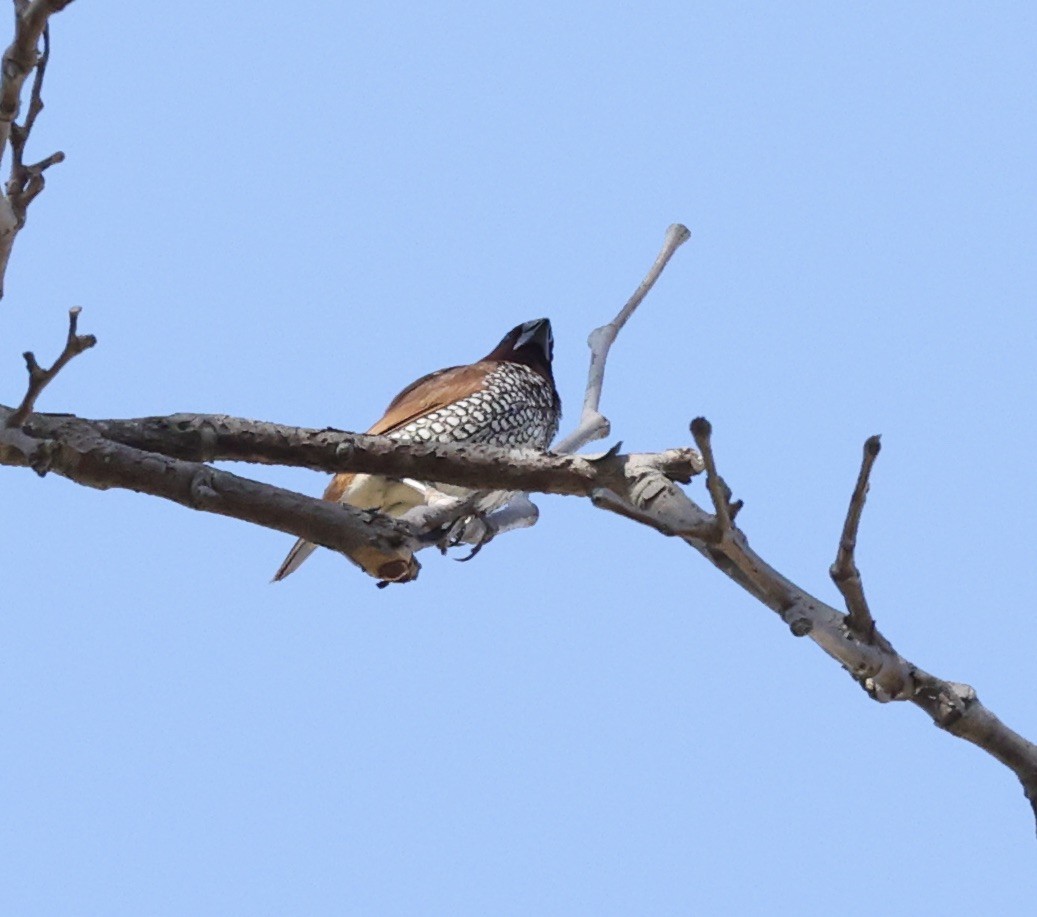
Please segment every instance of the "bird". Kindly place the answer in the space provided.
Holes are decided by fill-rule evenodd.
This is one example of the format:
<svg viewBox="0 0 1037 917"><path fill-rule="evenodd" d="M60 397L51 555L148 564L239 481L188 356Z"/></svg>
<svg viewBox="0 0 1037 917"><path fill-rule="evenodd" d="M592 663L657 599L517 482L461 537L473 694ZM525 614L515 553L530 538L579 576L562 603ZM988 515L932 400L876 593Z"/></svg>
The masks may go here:
<svg viewBox="0 0 1037 917"><path fill-rule="evenodd" d="M392 400L382 417L366 432L406 443L479 443L546 450L557 432L561 416L561 403L552 374L553 336L549 318L528 321L511 329L487 355L474 363L442 369L423 376L405 388ZM458 495L471 491L407 479L392 479L372 474L338 473L330 480L322 499L398 517L427 501L431 490ZM369 544L347 554L349 559L383 584L415 580L420 567L412 552L402 549L391 553ZM273 577L278 582L296 570L318 546L299 538ZM502 506L510 495L498 493L495 504L480 505L480 513Z"/></svg>

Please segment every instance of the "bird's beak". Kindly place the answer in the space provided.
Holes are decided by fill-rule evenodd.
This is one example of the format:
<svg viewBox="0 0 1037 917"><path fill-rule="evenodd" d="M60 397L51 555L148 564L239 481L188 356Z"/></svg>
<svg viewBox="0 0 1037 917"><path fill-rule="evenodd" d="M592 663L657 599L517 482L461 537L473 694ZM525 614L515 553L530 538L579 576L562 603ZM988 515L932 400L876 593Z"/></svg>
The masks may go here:
<svg viewBox="0 0 1037 917"><path fill-rule="evenodd" d="M514 345L513 349L517 350L523 346L530 343L538 344L550 361L552 352L553 338L549 319L544 318L527 324L524 331L520 334Z"/></svg>

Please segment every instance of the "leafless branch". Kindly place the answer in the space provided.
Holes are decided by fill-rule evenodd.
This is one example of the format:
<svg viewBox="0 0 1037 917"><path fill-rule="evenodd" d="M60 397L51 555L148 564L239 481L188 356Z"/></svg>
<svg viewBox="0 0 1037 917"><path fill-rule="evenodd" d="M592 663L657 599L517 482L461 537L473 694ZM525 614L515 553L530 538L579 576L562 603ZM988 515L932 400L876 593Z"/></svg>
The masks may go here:
<svg viewBox="0 0 1037 917"><path fill-rule="evenodd" d="M731 502L732 492L722 477L718 474L712 447L712 426L706 418L698 417L693 420L690 427L694 439L702 457L707 477L707 488L715 509L720 537L725 539L732 530L732 523L742 505L741 501Z"/></svg>
<svg viewBox="0 0 1037 917"><path fill-rule="evenodd" d="M876 629L864 592L860 573L855 562L855 552L859 527L869 485L870 473L881 447L880 437L875 435L868 438L864 444L862 462L857 481L852 494L835 561L830 568L830 575L843 596L849 613L846 620L848 628L861 639L869 643L874 642Z"/></svg>
<svg viewBox="0 0 1037 917"><path fill-rule="evenodd" d="M332 430L312 430L219 415L186 414L125 420L87 420L68 415L34 414L25 425L26 432L39 439L63 439L67 427L89 426L98 436L144 451L191 461L237 461L309 468L332 473L346 471L434 481L480 490L530 491L587 496L597 487L613 485L623 488L624 477L652 471L685 483L702 470L702 460L694 450L685 448L656 453L613 455L608 462L587 456L543 454L530 450L464 443L442 444L398 443L386 437ZM0 419L9 410L0 405Z"/></svg>
<svg viewBox="0 0 1037 917"><path fill-rule="evenodd" d="M680 537L763 604L777 612L795 636L808 636L846 669L874 699L885 702L897 700L908 701L925 711L940 728L978 746L1015 772L1037 818L1037 746L1008 727L981 703L972 687L934 677L899 655L888 640L875 628L871 640L865 640L849 625L849 617L788 580L752 550L744 536L732 523L725 539L716 534L725 527L716 516L710 515L671 482L650 490L650 500L639 499L632 493L624 499L613 494L593 496L595 504L649 526L666 535ZM716 471L708 429L699 423L697 440L707 471L707 488L713 467L711 494L719 507L725 506L727 490Z"/></svg>
<svg viewBox="0 0 1037 917"><path fill-rule="evenodd" d="M66 415L32 415L20 429L3 423L14 410L0 407L0 464L33 466L40 474L51 470L91 487L124 487L288 532L341 551L358 543L420 547L420 535L405 524L250 481L181 457L287 463L330 471L353 470L432 479L482 489L508 489L589 495L595 504L685 541L760 601L777 612L796 635L807 635L836 660L878 700L908 700L927 712L940 727L981 747L1017 773L1031 802L1037 800L1037 747L1002 723L978 701L972 688L933 677L900 656L878 632L870 644L848 627L847 616L790 582L750 549L743 534L729 518L726 538L719 535L722 523L691 500L676 483L708 464L690 449L656 455L554 456L488 447L406 445L337 431L310 431L227 418L184 415L135 421L87 421ZM710 435L698 424L699 442L710 459L718 507L727 505L727 491L717 470Z"/></svg>
<svg viewBox="0 0 1037 917"><path fill-rule="evenodd" d="M869 440L832 573L847 599L850 615L843 614L784 577L753 551L735 521L738 507L717 467L710 423L698 417L691 428L701 454L686 448L653 455L621 455L616 448L599 457L548 454L471 445L418 445L333 430L307 430L216 415L180 415L132 420L84 420L73 416L32 413L40 391L74 355L93 344L93 338L76 334L77 310L71 310L66 348L48 371L40 368L31 354L25 355L30 374L29 390L18 408L0 407L0 465L28 466L42 475L52 471L87 486L124 488L283 531L342 552L373 545L382 550L408 552L431 546L437 535L429 530L443 520L425 520L425 527L298 494L218 470L204 463L217 460L294 465L329 471L355 471L454 484L471 489L587 495L595 505L682 540L779 616L796 636L809 636L878 701L909 701L925 711L939 727L982 748L1016 773L1037 816L1037 747L1004 724L980 703L972 687L934 677L900 656L843 586L859 579L854 560L856 537L878 439ZM677 485L705 469L714 515L702 508ZM635 296L613 324L612 339L640 300ZM597 398L610 339L605 347L592 350L599 361ZM514 525L531 515L520 507ZM579 427L568 443L583 442ZM657 261L656 276L669 254Z"/></svg>
<svg viewBox="0 0 1037 917"><path fill-rule="evenodd" d="M667 229L663 245L654 263L636 290L614 319L609 323L594 330L589 337L588 344L591 350L591 360L581 417L575 430L553 445L553 452L574 452L590 442L607 437L610 430L609 421L599 410L606 364L609 351L619 332L647 295L678 248L691 237L689 230L681 224L673 224Z"/></svg>
<svg viewBox="0 0 1037 917"><path fill-rule="evenodd" d="M0 76L0 159L9 143L11 150L11 167L4 194L0 199L0 298L3 294L3 282L15 238L25 222L28 206L45 187L45 170L65 159L62 152L56 152L31 165L24 163L25 147L36 119L43 108L42 87L50 50L49 17L69 5L73 0L15 0L15 32L13 40L3 54ZM35 68L35 75L25 118L21 125L14 123L20 108L22 87L27 77Z"/></svg>
<svg viewBox="0 0 1037 917"><path fill-rule="evenodd" d="M201 462L225 459L293 465L328 471L353 471L440 481L481 490L534 490L583 496L607 486L625 494L647 475L686 481L701 469L701 460L692 449L678 449L658 454L610 455L601 461L578 456L557 456L483 445L443 444L398 444L387 438L325 430L305 430L220 416L186 415L130 421L89 421L69 415L31 415L25 424L9 424L16 410L0 406L0 464L27 466L42 474L52 471L86 486L125 488L165 498L194 509L226 515L293 534L336 550L354 549L358 544L373 545L385 551L426 549L441 540L436 534L453 516L418 521L398 520L307 497L221 471ZM488 528L475 543L482 544L497 534L527 525L526 515L505 512L488 520Z"/></svg>
<svg viewBox="0 0 1037 917"><path fill-rule="evenodd" d="M31 435L16 425L0 426L0 464L28 466L42 476L50 471L83 485L99 489L122 488L163 498L193 509L224 515L292 534L336 550L353 550L362 545L373 544L390 551L413 542L413 532L388 517L325 501L241 477L201 463L180 460L109 440L88 423L67 416L50 436ZM0 416L9 410L0 407Z"/></svg>
<svg viewBox="0 0 1037 917"><path fill-rule="evenodd" d="M22 85L29 74L38 63L38 48L40 40L47 27L50 16L62 10L70 4L73 0L15 0L15 32L13 40L3 54L0 81L0 146L5 145L9 138L10 126L18 114Z"/></svg>
<svg viewBox="0 0 1037 917"><path fill-rule="evenodd" d="M81 335L77 333L78 317L81 311L80 307L74 307L69 310L69 331L64 349L50 368L44 369L39 366L33 353L29 350L23 354L29 375L29 384L25 395L20 405L6 419L6 427L20 427L34 410L35 402L42 391L73 358L96 344L96 337L92 335Z"/></svg>
<svg viewBox="0 0 1037 917"><path fill-rule="evenodd" d="M34 74L33 86L30 93L30 101L24 122L20 127L12 121L12 134L16 131L21 134L22 139L19 145L23 148L25 139L31 131L37 117L44 107L42 99L42 86L50 54L49 21L44 21L42 33L42 48L37 59ZM26 0L19 0L16 4L16 11L27 6Z"/></svg>

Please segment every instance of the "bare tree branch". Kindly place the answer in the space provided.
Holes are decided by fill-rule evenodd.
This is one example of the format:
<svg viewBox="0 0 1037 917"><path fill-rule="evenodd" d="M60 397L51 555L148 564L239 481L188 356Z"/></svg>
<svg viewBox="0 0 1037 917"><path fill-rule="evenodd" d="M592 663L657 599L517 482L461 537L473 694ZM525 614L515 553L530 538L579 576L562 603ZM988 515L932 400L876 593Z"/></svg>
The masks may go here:
<svg viewBox="0 0 1037 917"><path fill-rule="evenodd" d="M621 455L616 448L598 458L568 454L609 433L610 425L600 408L606 362L615 339L690 233L682 224L669 226L662 249L641 284L613 320L590 334L591 361L581 414L575 429L555 445L556 455L462 444L418 445L333 430L307 430L216 415L180 415L132 420L83 420L70 415L37 415L34 407L43 390L73 358L96 343L94 336L77 334L78 308L71 309L65 347L50 368L42 368L31 351L24 354L29 376L27 391L17 408L0 406L0 465L27 466L43 476L51 471L88 487L127 489L288 533L345 553L370 545L387 552L419 550L453 537L451 523L471 508L471 500L446 501L411 519L400 520L299 494L214 468L208 462L225 460L371 473L458 485L479 492L501 490L520 493L513 505L486 521L484 533L475 539L476 549L498 533L535 522L537 509L524 498L527 491L588 496L594 505L683 540L763 604L775 611L795 636L809 636L878 702L909 701L927 713L938 727L980 747L1016 774L1037 818L1037 746L1006 726L980 702L973 687L937 678L904 659L875 625L854 555L872 468L880 448L878 436L868 438L830 574L849 609L846 615L791 582L754 552L735 520L741 506L718 471L709 421L698 417L690 426L698 450L678 449L654 455ZM42 90L50 53L49 19L73 0L14 0L15 35L0 64L0 161L10 145L10 172L0 197L0 295L14 240L25 223L28 207L45 187L45 172L65 156L57 151L32 164L25 163L26 144L43 106ZM707 512L677 486L703 470L714 513ZM24 81L35 72L24 120L17 124Z"/></svg>
<svg viewBox="0 0 1037 917"><path fill-rule="evenodd" d="M354 550L359 546L373 544L390 551L414 543L413 531L387 517L311 497L241 477L198 462L184 461L108 440L88 423L66 416L54 437L40 437L6 424L0 429L0 464L29 466L42 476L51 471L80 484L99 489L121 488L160 497L193 509L228 516L295 535L339 551ZM0 418L8 409L0 409Z"/></svg>
<svg viewBox="0 0 1037 917"><path fill-rule="evenodd" d="M335 538L311 526L329 524L318 501L209 468L201 463L221 459L304 466L332 472L353 471L453 484L480 491L542 491L585 495L609 485L624 491L627 481L651 473L686 482L701 469L701 458L690 448L654 455L619 456L614 448L603 459L544 455L531 451L470 444L398 444L386 437L353 434L332 430L305 430L223 416L184 415L136 420L85 421L70 415L31 414L39 393L74 356L97 343L95 337L77 334L78 307L69 312L69 330L64 350L49 370L41 369L31 352L25 355L30 375L28 391L17 409L0 406L0 464L27 465L42 475L52 470L82 484L101 488L122 487L163 497L196 509L223 514L282 530L330 547L372 545L384 550L414 550L466 540L479 548L497 534L533 524L537 510L521 499L510 513L484 523L477 537L468 530L454 536L451 522L473 511L463 500L458 506L431 507L429 518L394 520L375 514L361 514L364 520L376 517L389 533L349 525Z"/></svg>
<svg viewBox="0 0 1037 917"><path fill-rule="evenodd" d="M368 545L391 551L417 551L443 539L435 517L425 527L290 492L212 468L204 462L230 460L380 474L454 484L478 491L497 490L588 495L594 504L684 541L782 618L795 636L808 636L846 669L876 701L907 700L923 709L939 727L982 748L1017 774L1037 817L1037 746L1010 729L980 703L973 688L933 677L899 655L846 591L850 615L843 614L787 579L754 552L735 521L739 506L718 470L709 421L698 417L691 428L702 455L684 448L654 455L620 455L617 447L599 457L556 455L472 445L399 444L387 439L332 430L306 430L215 415L181 415L133 420L83 420L73 416L31 413L41 390L72 357L93 344L93 338L76 334L77 310L71 310L67 346L50 370L43 370L29 353L30 387L18 408L0 407L0 464L27 466L44 475L50 470L89 487L121 487L164 498L194 509L226 515L289 533L342 552ZM861 512L878 441L868 443L833 570L837 583L860 582L853 558ZM704 469L715 514L703 510L676 485ZM595 351L600 391L606 347ZM618 329L636 306L635 300L617 320Z"/></svg>
<svg viewBox="0 0 1037 917"><path fill-rule="evenodd" d="M972 688L933 677L900 656L877 630L872 641L865 640L848 625L848 617L786 579L751 549L729 513L726 523L702 509L674 483L707 466L713 483L707 484L719 507L729 506L729 492L718 472L708 423L696 423L697 439L709 461L688 449L652 456L607 454L600 458L546 455L483 446L398 444L379 438L328 430L310 431L221 417L181 415L137 421L86 421L66 415L34 415L21 427L0 427L0 464L28 465L43 474L50 469L91 487L118 486L153 494L204 511L220 513L298 535L340 551L359 542L418 547L425 542L408 525L243 479L201 464L159 454L161 450L208 460L224 458L263 462L282 462L330 471L351 470L433 479L480 489L508 489L589 495L595 504L686 541L761 602L777 612L796 636L808 636L837 661L878 701L908 700L927 712L939 727L982 748L1017 773L1032 804L1037 798L1037 747L1006 726L979 702ZM115 438L143 445L144 450L114 442ZM0 421L6 421L13 409L0 408Z"/></svg>
<svg viewBox="0 0 1037 917"><path fill-rule="evenodd" d="M330 472L349 471L454 484L480 491L509 490L585 495L611 488L633 500L646 477L686 482L703 467L699 455L689 448L654 454L621 455L613 451L600 459L553 455L486 445L397 443L389 438L329 430L307 430L222 416L186 415L138 420L85 420L69 415L34 414L25 425L7 425L15 410L0 405L0 464L29 466L42 475L51 470L84 485L102 488L120 487L169 499L193 509L226 515L293 534L339 551L366 544L385 552L415 551L467 540L479 548L500 533L527 526L536 515L521 506L487 518L477 535L465 530L454 539L449 526L460 514L450 506L446 513L433 506L428 516L397 520L345 506L346 515L321 509L332 504L216 470L201 462L223 459L307 467ZM461 515L473 510L462 502Z"/></svg>
<svg viewBox="0 0 1037 917"><path fill-rule="evenodd" d="M690 231L681 224L672 224L667 230L662 248L652 266L641 283L614 319L609 323L594 330L589 337L588 344L591 349L591 360L581 417L575 430L553 445L553 452L574 452L590 442L607 437L610 430L609 421L599 410L606 363L610 349L619 332L647 295L678 248L690 238Z"/></svg>
<svg viewBox="0 0 1037 917"><path fill-rule="evenodd" d="M692 421L690 427L694 440L702 455L707 477L707 488L716 511L720 538L727 538L732 530L732 523L742 505L741 501L731 502L732 491L717 471L712 448L712 426L706 418L698 417Z"/></svg>
<svg viewBox="0 0 1037 917"><path fill-rule="evenodd" d="M421 547L420 535L402 523L244 479L210 467L113 442L104 433L198 457L278 461L299 446L304 455L289 463L331 471L351 470L431 477L478 488L586 494L598 505L688 543L760 601L777 612L796 635L808 635L879 701L907 700L925 710L939 727L977 745L1017 773L1032 804L1037 798L1037 747L1009 728L981 704L971 687L935 678L900 656L876 630L874 643L863 640L848 626L847 616L786 579L748 547L745 537L731 519L725 538L719 520L692 501L671 479L696 471L705 463L692 452L679 450L659 456L607 455L597 461L578 456L554 456L488 447L416 446L333 431L309 431L224 418L199 418L197 424L186 415L140 421L86 421L63 415L33 415L23 428L0 427L0 464L28 465L41 473L51 470L91 487L122 487L163 497L196 509L220 513L294 534L339 551L363 543ZM713 485L723 507L727 490ZM716 471L712 442L707 450ZM12 410L0 407L0 421Z"/></svg>
<svg viewBox="0 0 1037 917"><path fill-rule="evenodd" d="M848 610L846 625L859 637L867 642L874 642L876 627L865 597L860 573L855 562L855 552L859 527L869 485L870 473L881 447L880 437L876 435L868 438L864 445L861 468L851 498L835 561L830 568L830 575L843 596Z"/></svg>
<svg viewBox="0 0 1037 917"><path fill-rule="evenodd" d="M726 538L719 534L725 527L716 516L708 514L671 482L653 492L649 500L633 499L635 513L617 505L617 497L594 503L654 528L666 535L678 535L762 603L777 612L795 636L808 636L833 658L877 701L909 701L927 713L938 727L981 748L1016 773L1037 818L1037 746L1008 727L981 703L972 687L934 677L899 655L888 640L875 628L867 641L849 625L848 617L787 579L749 548L745 535L732 523ZM709 477L712 465L715 483L710 489L719 506L725 505L727 490L716 473L708 426L698 423L698 440Z"/></svg>
<svg viewBox="0 0 1037 917"><path fill-rule="evenodd" d="M51 367L45 370L39 366L33 353L29 350L23 354L29 375L29 382L27 391L20 405L6 419L5 426L12 427L21 426L34 410L35 402L42 391L73 358L96 344L96 337L92 335L81 335L77 333L78 317L81 311L81 307L73 307L69 312L69 331L64 349Z"/></svg>
<svg viewBox="0 0 1037 917"><path fill-rule="evenodd" d="M36 118L43 109L42 86L50 49L49 34L49 17L69 5L73 0L15 0L15 33L12 42L4 52L0 69L0 161L9 144L11 148L11 167L4 194L0 199L0 299L3 295L4 278L15 238L25 222L28 206L45 187L44 172L51 166L64 160L64 153L56 151L33 165L24 164L25 147ZM34 67L36 72L25 119L21 125L14 123L19 111L23 84ZM43 51L38 50L42 37Z"/></svg>
<svg viewBox="0 0 1037 917"><path fill-rule="evenodd" d="M338 431L307 431L226 418L180 416L139 421L96 421L88 423L116 437L199 457L290 463L329 471L350 470L420 477L477 488L509 489L590 495L594 503L685 540L758 599L780 613L795 635L808 635L850 672L878 700L909 700L925 710L941 728L973 742L1013 769L1023 782L1029 799L1037 799L1037 748L1002 723L979 702L971 688L931 677L897 654L882 637L873 644L857 639L843 614L788 581L748 548L744 536L729 519L727 539L719 537L720 521L697 506L668 477L699 469L703 463L678 452L665 459L659 456L613 456L624 470L621 480L607 464L576 456L548 456L487 447L405 445ZM69 419L36 415L29 429L42 434L47 423L59 424ZM712 489L721 506L726 506L730 494L717 473ZM707 433L708 454L716 472L711 443ZM710 428L699 425L699 437Z"/></svg>
<svg viewBox="0 0 1037 917"><path fill-rule="evenodd" d="M558 455L480 444L399 443L387 437L331 430L312 430L219 415L180 414L131 420L87 420L68 415L34 414L25 425L25 432L38 439L60 440L85 426L101 437L146 452L197 462L234 461L309 468L330 473L346 471L434 481L480 490L512 490L587 496L596 488L613 485L623 490L625 477L656 471L670 480L686 482L702 470L702 458L692 449L684 448L658 453L614 455L607 460L575 455ZM0 420L11 410L0 405Z"/></svg>
<svg viewBox="0 0 1037 917"><path fill-rule="evenodd" d="M19 226L24 225L28 206L43 189L45 183L43 174L50 166L64 161L64 153L59 151L32 165L25 165L24 160L25 146L37 117L44 107L42 99L42 87L50 52L49 26L45 25L42 35L43 49L39 56L36 66L27 114L22 124L12 122L10 128L10 143L12 154L12 163L6 191Z"/></svg>
<svg viewBox="0 0 1037 917"><path fill-rule="evenodd" d="M137 420L86 421L70 415L33 415L34 403L44 388L73 357L97 343L95 337L76 333L80 308L70 309L68 337L62 353L49 369L42 369L31 352L24 354L30 374L27 393L17 409L0 406L0 464L29 466L42 475L52 470L81 484L100 488L121 487L162 497L192 508L225 515L288 532L340 551L367 544L383 551L419 550L444 541L442 529L458 517L433 507L429 520L396 520L344 506L346 513L325 511L329 504L220 471L199 463L221 459L304 466L329 471L356 471L458 484L484 491L503 489L500 483L518 475L516 491L536 488L550 492L585 494L609 484L623 489L626 474L643 475L646 469L685 481L702 468L695 451L685 448L658 455L622 456L609 452L609 463L573 456L545 456L535 452L470 444L398 444L387 438L329 430L306 430L221 416L185 415ZM520 499L511 513L485 524L472 555L495 534L530 525L536 517L536 507Z"/></svg>

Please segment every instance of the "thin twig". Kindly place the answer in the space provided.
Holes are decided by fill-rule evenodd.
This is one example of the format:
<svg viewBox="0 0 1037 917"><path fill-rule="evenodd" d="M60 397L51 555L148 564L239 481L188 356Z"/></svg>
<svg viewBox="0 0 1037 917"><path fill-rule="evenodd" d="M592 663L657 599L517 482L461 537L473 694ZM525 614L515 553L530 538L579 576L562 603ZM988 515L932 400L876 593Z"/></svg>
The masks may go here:
<svg viewBox="0 0 1037 917"><path fill-rule="evenodd" d="M401 518L416 529L427 535L435 535L429 541L436 541L441 537L443 529L463 518L476 514L479 502L488 494L484 491L473 491L462 497L449 497L444 500L417 506L408 511Z"/></svg>
<svg viewBox="0 0 1037 917"><path fill-rule="evenodd" d="M42 49L39 53L36 61L33 82L28 109L23 124L12 122L10 128L11 133L10 140L13 157L12 177L22 162L25 144L37 117L44 107L42 99L42 86L50 54L49 25L45 25L42 34Z"/></svg>
<svg viewBox="0 0 1037 917"><path fill-rule="evenodd" d="M692 434L701 453L707 477L706 483L715 511L714 534L705 552L732 577L756 592L769 605L777 609L784 617L793 604L792 594L785 586L767 575L748 548L745 536L733 523L743 505L742 501L731 501L732 491L718 472L712 446L712 426L705 417L697 417L690 424ZM685 539L697 547L693 539Z"/></svg>
<svg viewBox="0 0 1037 917"><path fill-rule="evenodd" d="M855 552L859 527L869 485L870 473L881 447L880 437L875 435L868 438L864 444L862 461L857 481L852 494L838 548L836 559L830 568L830 575L845 600L848 611L846 624L855 635L869 643L873 643L875 639L875 623L865 597L860 573L855 562Z"/></svg>
<svg viewBox="0 0 1037 917"><path fill-rule="evenodd" d="M574 452L588 443L608 436L610 429L609 420L601 414L599 409L606 363L609 351L619 332L647 295L678 248L690 238L690 231L681 224L672 224L667 230L663 245L654 263L634 293L612 321L592 332L587 342L591 350L591 359L585 396L581 416L576 429L554 445L552 452Z"/></svg>
<svg viewBox="0 0 1037 917"><path fill-rule="evenodd" d="M691 432L702 457L706 473L706 485L715 509L721 539L731 533L733 520L741 506L741 501L733 505L730 500L731 494L730 489L717 470L711 442L712 426L706 418L698 417L693 420L690 426Z"/></svg>
<svg viewBox="0 0 1037 917"><path fill-rule="evenodd" d="M12 154L12 165L6 187L6 192L19 228L24 225L28 207L45 186L44 172L53 165L64 161L64 152L58 151L29 166L24 163L25 147L37 117L44 107L42 99L42 87L50 52L49 25L45 25L42 34L42 48L37 60L28 109L23 124L11 123L10 143Z"/></svg>
<svg viewBox="0 0 1037 917"><path fill-rule="evenodd" d="M36 400L42 391L73 358L96 344L97 338L93 335L79 335L77 331L78 317L81 311L81 307L74 307L69 310L69 331L64 349L49 369L41 368L30 350L23 354L29 375L29 385L20 406L7 418L6 427L21 427L34 410Z"/></svg>
<svg viewBox="0 0 1037 917"><path fill-rule="evenodd" d="M70 4L73 0L31 0L15 4L15 33L11 43L4 52L2 59L2 73L0 77L0 147L7 144L11 124L17 116L23 83L38 61L38 44L51 15L61 11Z"/></svg>
<svg viewBox="0 0 1037 917"><path fill-rule="evenodd" d="M463 562L470 560L490 541L503 534L534 526L539 518L539 509L528 497L525 493L517 493L501 509L465 522L458 530L454 529L450 534L450 541L445 541L442 536L438 542L431 538L431 533L419 530L419 538L426 543L431 541L439 546L442 553L446 553L446 548L459 546L465 544L472 546L472 550L466 557L454 559Z"/></svg>
<svg viewBox="0 0 1037 917"><path fill-rule="evenodd" d="M42 36L42 50L39 55L35 68L33 84L30 94L30 101L24 122L20 127L20 131L26 138L31 131L37 117L44 107L41 92L46 69L50 55L50 45L49 22L44 25Z"/></svg>

